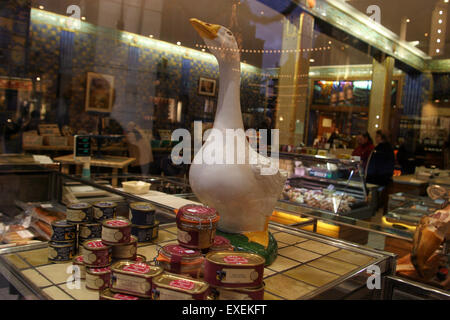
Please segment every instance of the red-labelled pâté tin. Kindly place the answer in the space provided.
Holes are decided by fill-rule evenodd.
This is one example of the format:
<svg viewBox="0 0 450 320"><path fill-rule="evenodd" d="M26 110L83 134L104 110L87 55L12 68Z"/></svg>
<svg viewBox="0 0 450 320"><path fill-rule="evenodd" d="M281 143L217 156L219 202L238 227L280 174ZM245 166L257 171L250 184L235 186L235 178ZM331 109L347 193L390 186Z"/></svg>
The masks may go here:
<svg viewBox="0 0 450 320"><path fill-rule="evenodd" d="M164 271L160 266L153 266L146 262L126 261L120 261L113 264L111 268L112 272L110 288L113 292L133 295L146 298L151 298L152 295L151 291L153 278L159 275Z"/></svg>
<svg viewBox="0 0 450 320"><path fill-rule="evenodd" d="M128 219L122 218L117 218L113 219L109 219L102 222L102 241L108 244L114 245L115 244L121 244L130 242L131 228L131 223Z"/></svg>
<svg viewBox="0 0 450 320"><path fill-rule="evenodd" d="M111 270L110 267L96 268L88 268L90 267L86 268L86 288L93 290L103 290L109 287L110 283L111 274Z"/></svg>
<svg viewBox="0 0 450 320"><path fill-rule="evenodd" d="M153 280L153 286L152 290L153 296L153 300L206 300L210 292L209 286L206 282L199 280L195 280L189 277L168 273L164 273Z"/></svg>
<svg viewBox="0 0 450 320"><path fill-rule="evenodd" d="M256 254L244 252L225 251L223 252L212 252L207 254L205 258L204 271L204 278L211 286L231 288L254 287L258 287L262 285L265 260L264 258Z"/></svg>
<svg viewBox="0 0 450 320"><path fill-rule="evenodd" d="M195 249L208 249L213 245L216 231L217 224L219 220L219 215L215 209L199 205L190 204L184 206L179 209L176 217L178 230L178 242L183 246Z"/></svg>
<svg viewBox="0 0 450 320"><path fill-rule="evenodd" d="M107 245L100 239L91 239L93 240L88 240L83 243L83 259L86 266L93 267L104 267L110 265L112 261L112 255L111 257L112 250L111 246Z"/></svg>

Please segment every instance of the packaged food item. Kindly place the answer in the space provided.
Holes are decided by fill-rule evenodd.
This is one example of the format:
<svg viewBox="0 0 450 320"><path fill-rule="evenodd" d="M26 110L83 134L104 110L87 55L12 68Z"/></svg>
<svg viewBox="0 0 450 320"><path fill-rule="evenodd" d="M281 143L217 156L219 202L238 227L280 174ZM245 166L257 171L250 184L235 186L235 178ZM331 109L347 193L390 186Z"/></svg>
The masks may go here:
<svg viewBox="0 0 450 320"><path fill-rule="evenodd" d="M102 300L145 300L142 298L130 295L128 295L120 293L115 293L113 292L108 288L101 291L99 299Z"/></svg>
<svg viewBox="0 0 450 320"><path fill-rule="evenodd" d="M144 202L136 202L130 204L130 219L132 223L132 224L137 225L143 226L144 225L153 225L155 222L155 209L151 204Z"/></svg>
<svg viewBox="0 0 450 320"><path fill-rule="evenodd" d="M11 225L6 227L3 234L2 235L2 240L4 243L13 244L25 244L32 240L34 238L34 234L22 225Z"/></svg>
<svg viewBox="0 0 450 320"><path fill-rule="evenodd" d="M115 259L119 259L134 260L136 259L137 245L137 239L135 236L131 236L130 241L129 243L124 244L120 244L112 246L112 258Z"/></svg>
<svg viewBox="0 0 450 320"><path fill-rule="evenodd" d="M204 278L211 286L232 288L253 287L258 287L262 285L265 260L264 258L256 254L244 252L226 251L224 252L212 252L207 254L205 258L204 271Z"/></svg>
<svg viewBox="0 0 450 320"><path fill-rule="evenodd" d="M103 290L109 287L110 283L111 275L111 268L109 267L97 268L93 268L87 267L86 270L86 288L93 290Z"/></svg>
<svg viewBox="0 0 450 320"><path fill-rule="evenodd" d="M163 272L162 268L158 266L153 266L148 263L129 261L120 261L113 264L111 268L112 273L110 289L114 292L134 295L146 298L151 298L152 280Z"/></svg>
<svg viewBox="0 0 450 320"><path fill-rule="evenodd" d="M172 273L179 274L189 275L195 278L199 278L203 272L202 268L204 259L200 251L182 247L178 245L166 245L160 249L159 253L157 257L158 264L164 268L164 270Z"/></svg>
<svg viewBox="0 0 450 320"><path fill-rule="evenodd" d="M264 300L264 291L265 287L264 282L261 286L254 288L237 288L215 287L211 287L211 290L216 300Z"/></svg>
<svg viewBox="0 0 450 320"><path fill-rule="evenodd" d="M85 241L91 239L97 238L101 238L102 230L102 224L98 223L84 223L79 225L79 233L80 239L84 240Z"/></svg>
<svg viewBox="0 0 450 320"><path fill-rule="evenodd" d="M208 249L213 245L217 224L219 220L219 216L215 209L199 205L193 205L186 205L180 208L177 214L178 240L181 245L189 248L200 249Z"/></svg>
<svg viewBox="0 0 450 320"><path fill-rule="evenodd" d="M62 212L52 210L43 208L41 207L33 207L32 210L32 216L45 223L49 225L50 225L55 221L62 220L66 219L66 214Z"/></svg>
<svg viewBox="0 0 450 320"><path fill-rule="evenodd" d="M73 241L69 241L65 242L49 242L48 251L48 257L49 261L56 263L59 263L72 261L74 255L75 249L75 245Z"/></svg>
<svg viewBox="0 0 450 320"><path fill-rule="evenodd" d="M110 219L103 221L102 226L102 241L108 244L112 244L112 245L116 244L129 243L131 234L131 222L127 219L119 217L118 218Z"/></svg>
<svg viewBox="0 0 450 320"><path fill-rule="evenodd" d="M83 223L88 222L92 220L92 207L90 204L81 202L79 203L74 203L67 206L66 215L66 220L71 223Z"/></svg>
<svg viewBox="0 0 450 320"><path fill-rule="evenodd" d="M154 279L152 288L153 300L206 300L210 292L209 284L200 280L195 280L191 278L179 275L168 273L164 273Z"/></svg>
<svg viewBox="0 0 450 320"><path fill-rule="evenodd" d="M209 249L210 252L215 251L232 251L235 249L234 248L229 240L221 236L216 235L214 239L214 243L213 244Z"/></svg>
<svg viewBox="0 0 450 320"><path fill-rule="evenodd" d="M78 268L80 277L80 279L86 279L86 267L84 263L84 260L82 255L77 255L79 256L74 257L73 262L73 266Z"/></svg>
<svg viewBox="0 0 450 320"><path fill-rule="evenodd" d="M92 239L84 242L83 245L83 257L85 265L91 267L104 267L110 265L112 261L112 247L106 244L100 239Z"/></svg>
<svg viewBox="0 0 450 320"><path fill-rule="evenodd" d="M93 216L94 220L98 222L103 220L112 219L116 217L116 212L117 204L113 202L107 201L100 201L102 202L98 202L94 203L93 208Z"/></svg>
<svg viewBox="0 0 450 320"><path fill-rule="evenodd" d="M157 238L159 233L159 221L156 220L154 224L149 226L142 226L132 225L132 229L131 232L133 236L137 237L139 243L140 242L149 242Z"/></svg>
<svg viewBox="0 0 450 320"><path fill-rule="evenodd" d="M76 240L76 232L77 226L69 223L68 224L67 220L58 220L60 221L56 221L52 222L52 229L53 231L51 239L53 241L72 241Z"/></svg>

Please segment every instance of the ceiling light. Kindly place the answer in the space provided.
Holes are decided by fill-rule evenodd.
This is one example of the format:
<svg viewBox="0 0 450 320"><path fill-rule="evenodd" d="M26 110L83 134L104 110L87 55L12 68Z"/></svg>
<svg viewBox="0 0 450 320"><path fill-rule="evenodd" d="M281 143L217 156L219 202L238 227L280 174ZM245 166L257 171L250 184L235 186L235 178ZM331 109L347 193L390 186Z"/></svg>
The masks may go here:
<svg viewBox="0 0 450 320"><path fill-rule="evenodd" d="M437 39L437 43L440 43L442 41L439 39Z"/></svg>
<svg viewBox="0 0 450 320"><path fill-rule="evenodd" d="M442 31L443 30L439 29L436 31L440 34Z"/></svg>
<svg viewBox="0 0 450 320"><path fill-rule="evenodd" d="M442 24L443 20L441 19L439 19L438 22L440 24Z"/></svg>
<svg viewBox="0 0 450 320"><path fill-rule="evenodd" d="M405 22L410 23L411 20L409 18L405 20L407 21Z"/></svg>
<svg viewBox="0 0 450 320"><path fill-rule="evenodd" d="M442 15L443 13L442 9L440 12L439 10L439 14Z"/></svg>
<svg viewBox="0 0 450 320"><path fill-rule="evenodd" d="M313 59L308 60L311 62L309 63L314 63L316 61Z"/></svg>
<svg viewBox="0 0 450 320"><path fill-rule="evenodd" d="M180 46L181 44L180 40L179 42L178 40L177 45Z"/></svg>
<svg viewBox="0 0 450 320"><path fill-rule="evenodd" d="M40 4L39 9L44 10L44 6L42 4L41 6Z"/></svg>
<svg viewBox="0 0 450 320"><path fill-rule="evenodd" d="M425 33L425 37L428 37L428 33Z"/></svg>
<svg viewBox="0 0 450 320"><path fill-rule="evenodd" d="M86 19L87 18L83 16L82 18L81 16L81 20L85 21Z"/></svg>
<svg viewBox="0 0 450 320"><path fill-rule="evenodd" d="M440 53L440 49L436 49L436 53Z"/></svg>

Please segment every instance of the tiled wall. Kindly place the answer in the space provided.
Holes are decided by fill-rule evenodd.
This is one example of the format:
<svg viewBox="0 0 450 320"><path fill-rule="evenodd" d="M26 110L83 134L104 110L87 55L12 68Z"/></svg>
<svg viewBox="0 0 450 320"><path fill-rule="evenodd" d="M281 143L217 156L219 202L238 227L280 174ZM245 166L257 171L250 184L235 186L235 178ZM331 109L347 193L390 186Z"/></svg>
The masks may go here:
<svg viewBox="0 0 450 320"><path fill-rule="evenodd" d="M95 130L96 118L84 112L86 77L87 72L95 72L113 75L115 79L115 99L112 115L123 127L130 121L135 121L145 128L151 129L152 123L149 119L155 111L155 96L184 101L184 117L185 123L181 126L190 127L190 121L203 118L203 108L206 97L197 94L199 77L218 79L218 66L213 59L198 59L194 56L188 57L175 50L165 50L161 47L146 43L144 37L133 35L133 40L124 37L125 33L103 28L98 28L83 22L80 30L71 30L65 27L64 17L33 9L30 28L30 62L35 74L40 74L45 91L45 101L50 104L51 113L48 118L61 124L70 124L74 129ZM263 78L255 67L243 68L241 91L243 110L259 107L263 102L263 95L260 89L249 84L260 84ZM159 118L154 124L161 128L171 129L177 124L169 124L163 119L167 112L164 101L156 107ZM166 68L162 60L167 60ZM217 102L217 89L214 101Z"/></svg>

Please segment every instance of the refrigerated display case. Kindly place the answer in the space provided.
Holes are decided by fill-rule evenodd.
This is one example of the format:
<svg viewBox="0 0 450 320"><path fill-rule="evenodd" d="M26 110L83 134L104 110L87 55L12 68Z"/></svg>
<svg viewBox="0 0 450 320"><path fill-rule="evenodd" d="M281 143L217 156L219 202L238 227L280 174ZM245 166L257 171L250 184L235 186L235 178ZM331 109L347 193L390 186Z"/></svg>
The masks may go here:
<svg viewBox="0 0 450 320"><path fill-rule="evenodd" d="M280 158L284 166L290 173L280 200L295 204L308 209L312 209L322 212L331 213L361 219L368 219L374 215L376 208L376 186L372 185L367 186L362 168L359 162L351 160L339 159L324 156L301 154L281 154Z"/></svg>
<svg viewBox="0 0 450 320"><path fill-rule="evenodd" d="M396 255L299 229L271 222L269 226L270 230L278 242L279 249L278 256L274 263L265 268L265 299L381 299L381 290L370 290L366 284L370 275L366 269L374 265L380 268L382 278L395 273ZM0 250L0 271L25 299L98 299L98 292L93 292L85 288L83 279L79 290L74 288L66 283L69 276L67 269L72 263L53 264L48 261L48 242L41 243ZM50 184L48 197L34 204L64 212L66 206L62 203L65 188L69 185L77 184L84 187L91 187L117 196L117 205L123 209L118 211L118 215L128 215L128 203L136 201L146 201L156 206L157 218L161 223L158 238L151 242L138 244L138 254L142 254L151 262L156 256L159 248L163 245L176 242L177 232L174 210L184 204L194 202L181 197L156 191L156 195L135 195L123 192L120 188L113 188L107 183L98 183L94 180L84 180L78 177L52 171L49 175Z"/></svg>

